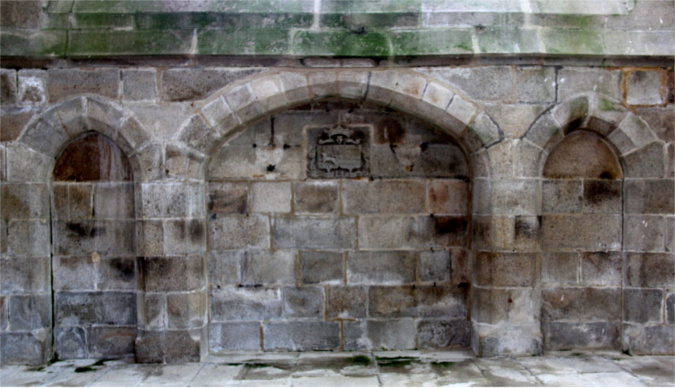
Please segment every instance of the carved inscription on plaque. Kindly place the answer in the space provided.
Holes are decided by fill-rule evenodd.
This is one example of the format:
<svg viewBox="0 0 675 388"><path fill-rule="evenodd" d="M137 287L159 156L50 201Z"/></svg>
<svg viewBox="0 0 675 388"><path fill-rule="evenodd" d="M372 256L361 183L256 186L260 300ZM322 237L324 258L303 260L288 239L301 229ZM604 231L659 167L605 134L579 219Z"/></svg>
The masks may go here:
<svg viewBox="0 0 675 388"><path fill-rule="evenodd" d="M368 126L348 126L335 125L330 127L312 128L308 129L308 176L316 178L353 177L369 176L370 131Z"/></svg>

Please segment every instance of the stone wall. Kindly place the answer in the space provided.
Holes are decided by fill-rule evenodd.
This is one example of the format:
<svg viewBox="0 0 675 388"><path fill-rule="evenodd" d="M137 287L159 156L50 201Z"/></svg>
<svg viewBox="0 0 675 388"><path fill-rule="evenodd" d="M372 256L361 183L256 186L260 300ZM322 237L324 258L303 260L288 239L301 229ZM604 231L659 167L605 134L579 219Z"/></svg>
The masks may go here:
<svg viewBox="0 0 675 388"><path fill-rule="evenodd" d="M0 331L2 363L41 363L56 357L117 357L133 353L139 362L196 361L208 354L237 350L366 350L464 347L480 355L537 354L547 349L616 349L641 354L672 354L675 343L675 252L673 67L600 67L509 65L408 67L276 67L108 66L1 70L1 172L2 185Z"/></svg>

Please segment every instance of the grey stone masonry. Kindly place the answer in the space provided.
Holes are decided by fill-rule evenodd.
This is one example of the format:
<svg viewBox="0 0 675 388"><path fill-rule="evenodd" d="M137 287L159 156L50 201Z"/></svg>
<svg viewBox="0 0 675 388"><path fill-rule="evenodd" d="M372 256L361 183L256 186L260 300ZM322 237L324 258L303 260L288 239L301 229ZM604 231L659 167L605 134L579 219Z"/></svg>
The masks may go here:
<svg viewBox="0 0 675 388"><path fill-rule="evenodd" d="M423 11L401 11L402 3L374 19L372 5L363 3L352 11L387 30L385 34L344 16L323 0L317 9L298 3L302 15L279 13L264 23L304 23L292 38L300 56L278 57L291 46L275 46L272 32L248 31L264 41L242 46L250 55L267 46L278 53L254 59L197 55L210 50L218 54L230 41L204 47L214 30L175 30L169 37L195 36L190 57L76 58L42 60L25 58L0 72L0 347L2 364L42 364L54 359L133 357L139 363L195 362L231 352L433 350L463 349L480 356L535 355L554 350L613 349L635 354L673 354L675 321L675 210L673 65L648 56L599 57L596 46L617 44L613 35L580 35L574 7L523 1L511 15L522 18L522 4L531 6L523 31L500 33L499 18L491 11L469 4L418 2ZM351 46L377 51L395 33L397 45L446 45L448 50L489 51L509 36L531 49L547 42L546 53L565 53L572 41L589 57L542 58L541 63L502 57L454 57L379 55L366 58L350 58ZM76 23L67 50L88 51L83 40L100 6L75 2L45 2L50 18L31 18L3 3L2 49L14 50L15 40L42 23ZM112 26L98 28L96 34L108 33L112 52L118 35L154 29L157 15L129 11L132 2L109 3L120 7ZM590 6L578 24L601 22L616 29L628 20L614 13L649 15L640 1L630 11L622 0ZM304 58L301 53L324 42L345 42L339 57ZM663 29L633 37L642 45L661 45ZM173 4L191 9L161 23L193 23L193 3ZM466 34L442 26L468 19L482 23ZM203 10L205 24L262 22L254 12L244 21L207 18L211 11ZM409 25L424 21L435 31L410 35ZM39 30L46 46L58 28ZM138 37L139 44L162 49L165 40L150 43ZM655 7L668 10L670 5L654 0ZM333 35L348 25L355 32Z"/></svg>

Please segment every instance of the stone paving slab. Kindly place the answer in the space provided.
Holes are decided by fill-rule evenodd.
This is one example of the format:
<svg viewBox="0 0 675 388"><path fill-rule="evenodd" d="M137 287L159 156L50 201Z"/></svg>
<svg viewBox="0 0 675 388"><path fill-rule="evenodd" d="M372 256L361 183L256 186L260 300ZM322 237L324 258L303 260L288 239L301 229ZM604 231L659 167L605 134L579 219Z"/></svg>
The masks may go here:
<svg viewBox="0 0 675 388"><path fill-rule="evenodd" d="M456 351L411 351L406 352L338 353L235 353L209 356L204 362L166 365L150 364L134 364L132 360L76 360L62 361L41 367L19 366L0 366L0 386L210 386L257 387L277 386L296 387L331 386L357 386L361 387L382 386L626 386L656 386L675 387L675 356L631 356L610 352L553 352L541 357L511 357L479 359L466 352Z"/></svg>

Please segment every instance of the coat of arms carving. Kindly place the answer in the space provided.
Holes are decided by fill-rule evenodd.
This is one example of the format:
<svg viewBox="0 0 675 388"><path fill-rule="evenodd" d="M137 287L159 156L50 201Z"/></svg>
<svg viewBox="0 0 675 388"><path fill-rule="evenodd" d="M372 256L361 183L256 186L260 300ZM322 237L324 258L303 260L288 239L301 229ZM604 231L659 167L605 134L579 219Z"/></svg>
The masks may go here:
<svg viewBox="0 0 675 388"><path fill-rule="evenodd" d="M368 127L363 126L355 127L345 127L338 124L328 128L308 129L309 144L308 155L309 162L308 171L310 177L324 178L341 177L359 177L369 175L369 134Z"/></svg>

